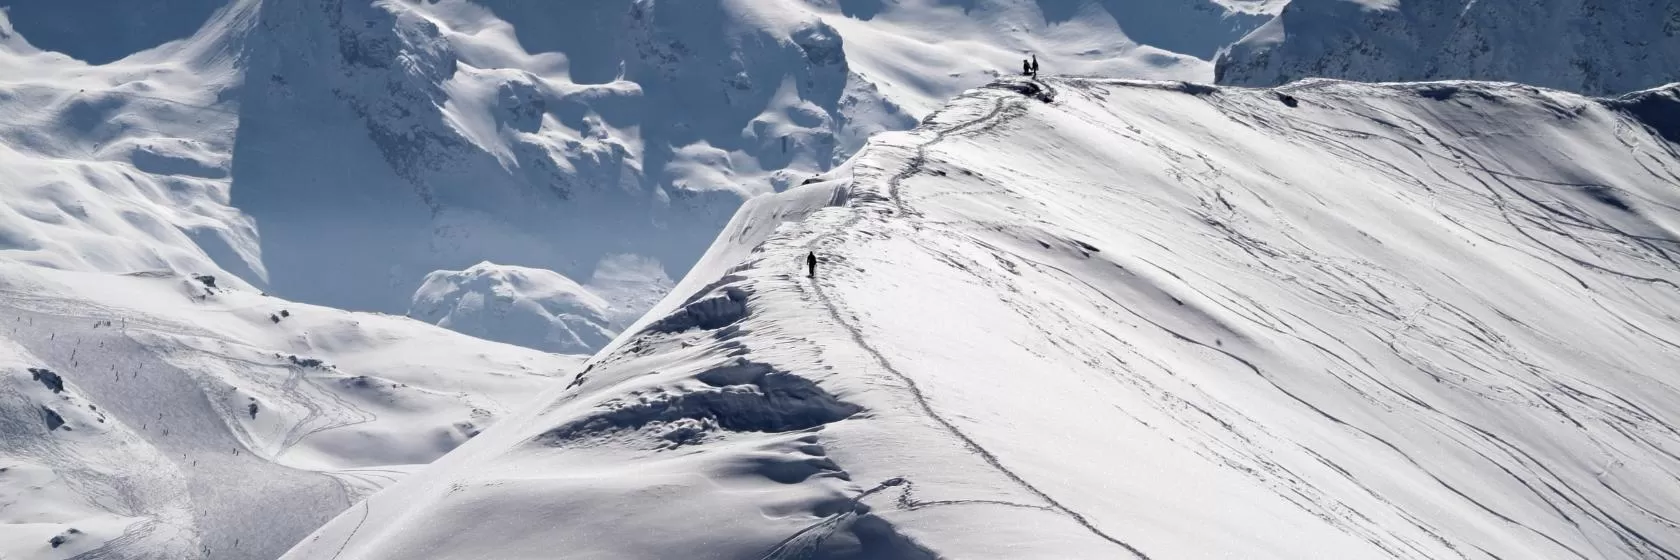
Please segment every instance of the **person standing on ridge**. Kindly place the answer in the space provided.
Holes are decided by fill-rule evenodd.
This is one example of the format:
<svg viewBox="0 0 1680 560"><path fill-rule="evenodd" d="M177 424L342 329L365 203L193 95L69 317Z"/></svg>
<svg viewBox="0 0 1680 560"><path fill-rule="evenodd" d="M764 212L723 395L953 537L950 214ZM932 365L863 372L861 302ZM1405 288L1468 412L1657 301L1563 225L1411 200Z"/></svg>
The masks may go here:
<svg viewBox="0 0 1680 560"><path fill-rule="evenodd" d="M817 263L817 258L812 251L808 255L806 261L809 269L808 276L814 278L815 274L815 270Z"/></svg>
<svg viewBox="0 0 1680 560"><path fill-rule="evenodd" d="M1030 68L1032 77L1036 79L1038 76L1039 68L1039 64L1036 57L1036 54L1033 54L1031 59Z"/></svg>

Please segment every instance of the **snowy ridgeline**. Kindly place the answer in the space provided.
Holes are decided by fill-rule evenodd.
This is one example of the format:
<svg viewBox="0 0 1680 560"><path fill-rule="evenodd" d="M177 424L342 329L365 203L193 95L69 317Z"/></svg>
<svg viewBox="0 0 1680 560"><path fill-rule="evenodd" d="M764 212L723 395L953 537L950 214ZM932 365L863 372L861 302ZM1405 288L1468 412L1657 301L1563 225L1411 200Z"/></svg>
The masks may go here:
<svg viewBox="0 0 1680 560"><path fill-rule="evenodd" d="M1279 15L1216 58L1216 80L1224 85L1269 86L1314 77L1369 81L1409 81L1455 79L1502 80L1598 95L1617 94L1680 81L1680 2L1669 0L1290 0Z"/></svg>
<svg viewBox="0 0 1680 560"><path fill-rule="evenodd" d="M1318 81L1276 90L1057 79L1038 86L1012 80L965 94L913 132L883 135L822 182L751 200L669 298L596 357L574 381L317 531L286 558L537 558L541 557L682 558L1665 558L1680 552L1680 389L1671 373L1680 367L1680 199L1674 88L1616 101L1516 86L1467 82L1380 86ZM814 281L802 270L808 250L822 257Z"/></svg>
<svg viewBox="0 0 1680 560"><path fill-rule="evenodd" d="M0 2L0 149L0 258L73 270L209 273L293 300L350 309L403 313L430 272L463 270L481 261L553 271L586 286L627 259L645 261L681 277L744 199L797 184L847 159L874 132L906 129L951 96L1016 68L1024 52L1035 52L1054 73L1207 80L1213 67L1204 57L1260 24L1276 0L1078 3L1013 0L963 6L940 0L894 2L795 0L678 2L626 0L557 3L501 0L403 2L364 0L136 0L113 7L89 0ZM596 293L614 305L613 315L634 316L666 277Z"/></svg>

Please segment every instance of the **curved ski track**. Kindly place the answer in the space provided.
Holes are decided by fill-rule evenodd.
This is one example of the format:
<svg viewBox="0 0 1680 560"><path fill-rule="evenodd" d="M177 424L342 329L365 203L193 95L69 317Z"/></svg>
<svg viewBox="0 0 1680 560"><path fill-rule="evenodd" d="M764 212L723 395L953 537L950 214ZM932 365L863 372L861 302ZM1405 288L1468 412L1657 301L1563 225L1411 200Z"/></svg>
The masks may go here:
<svg viewBox="0 0 1680 560"><path fill-rule="evenodd" d="M922 413L964 444L968 449L1002 474L1049 505L1048 509L1067 516L1095 535L1124 549L1139 559L1148 560L1149 556L1137 548L1097 527L1088 518L1064 505L1004 465L1000 459L935 411L924 392L914 380L892 365L884 355L867 341L858 327L847 322L840 312L841 305L813 278L812 289L832 320L847 331L855 344L873 358L882 368L902 381ZM913 214L901 195L901 182L923 171L928 149L950 137L972 131L983 130L1002 123L1007 118L1012 102L1019 103L1022 99L1007 96L997 98L992 109L983 115L939 131L931 138L915 146L914 153L901 170L889 178L886 186L887 201L893 205L893 217L906 218ZM820 246L843 235L864 218L864 213L855 212L853 216L832 230L816 237L805 246L813 251ZM792 540L818 526L837 526L836 518L830 517L776 546L766 558L781 552ZM1052 99L1055 90L1044 82L1034 81L1038 86L1047 89ZM1008 504L1017 507L1036 507L1020 504ZM859 501L874 490L858 496Z"/></svg>

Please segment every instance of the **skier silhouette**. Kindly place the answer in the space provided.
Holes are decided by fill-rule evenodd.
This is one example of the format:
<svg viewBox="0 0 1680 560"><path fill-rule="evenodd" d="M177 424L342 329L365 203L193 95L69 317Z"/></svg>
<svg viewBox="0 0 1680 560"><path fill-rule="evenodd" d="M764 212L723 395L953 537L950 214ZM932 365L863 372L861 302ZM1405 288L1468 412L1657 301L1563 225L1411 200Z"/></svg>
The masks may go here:
<svg viewBox="0 0 1680 560"><path fill-rule="evenodd" d="M815 274L815 270L817 263L817 258L812 251L812 253L808 253L807 259L806 259L809 271L808 276L814 278Z"/></svg>

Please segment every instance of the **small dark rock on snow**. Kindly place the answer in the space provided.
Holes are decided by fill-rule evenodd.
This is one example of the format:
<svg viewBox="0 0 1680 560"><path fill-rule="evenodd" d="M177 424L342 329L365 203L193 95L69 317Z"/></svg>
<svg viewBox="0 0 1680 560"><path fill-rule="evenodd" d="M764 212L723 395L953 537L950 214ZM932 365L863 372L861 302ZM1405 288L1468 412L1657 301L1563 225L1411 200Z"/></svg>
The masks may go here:
<svg viewBox="0 0 1680 560"><path fill-rule="evenodd" d="M62 377L55 373L44 368L27 368L32 375L33 379L40 382L50 390L55 393L59 393L63 391L64 387Z"/></svg>
<svg viewBox="0 0 1680 560"><path fill-rule="evenodd" d="M41 412L43 420L47 426L50 432L64 426L65 422L61 415L46 406L41 406Z"/></svg>
<svg viewBox="0 0 1680 560"><path fill-rule="evenodd" d="M288 355L287 358L294 366L309 368L319 368L324 367L324 363L321 359L307 358L300 358L294 355Z"/></svg>
<svg viewBox="0 0 1680 560"><path fill-rule="evenodd" d="M70 537L76 535L81 534L81 530L74 528L69 528L63 533L53 536L49 541L49 543L54 549L68 542Z"/></svg>

